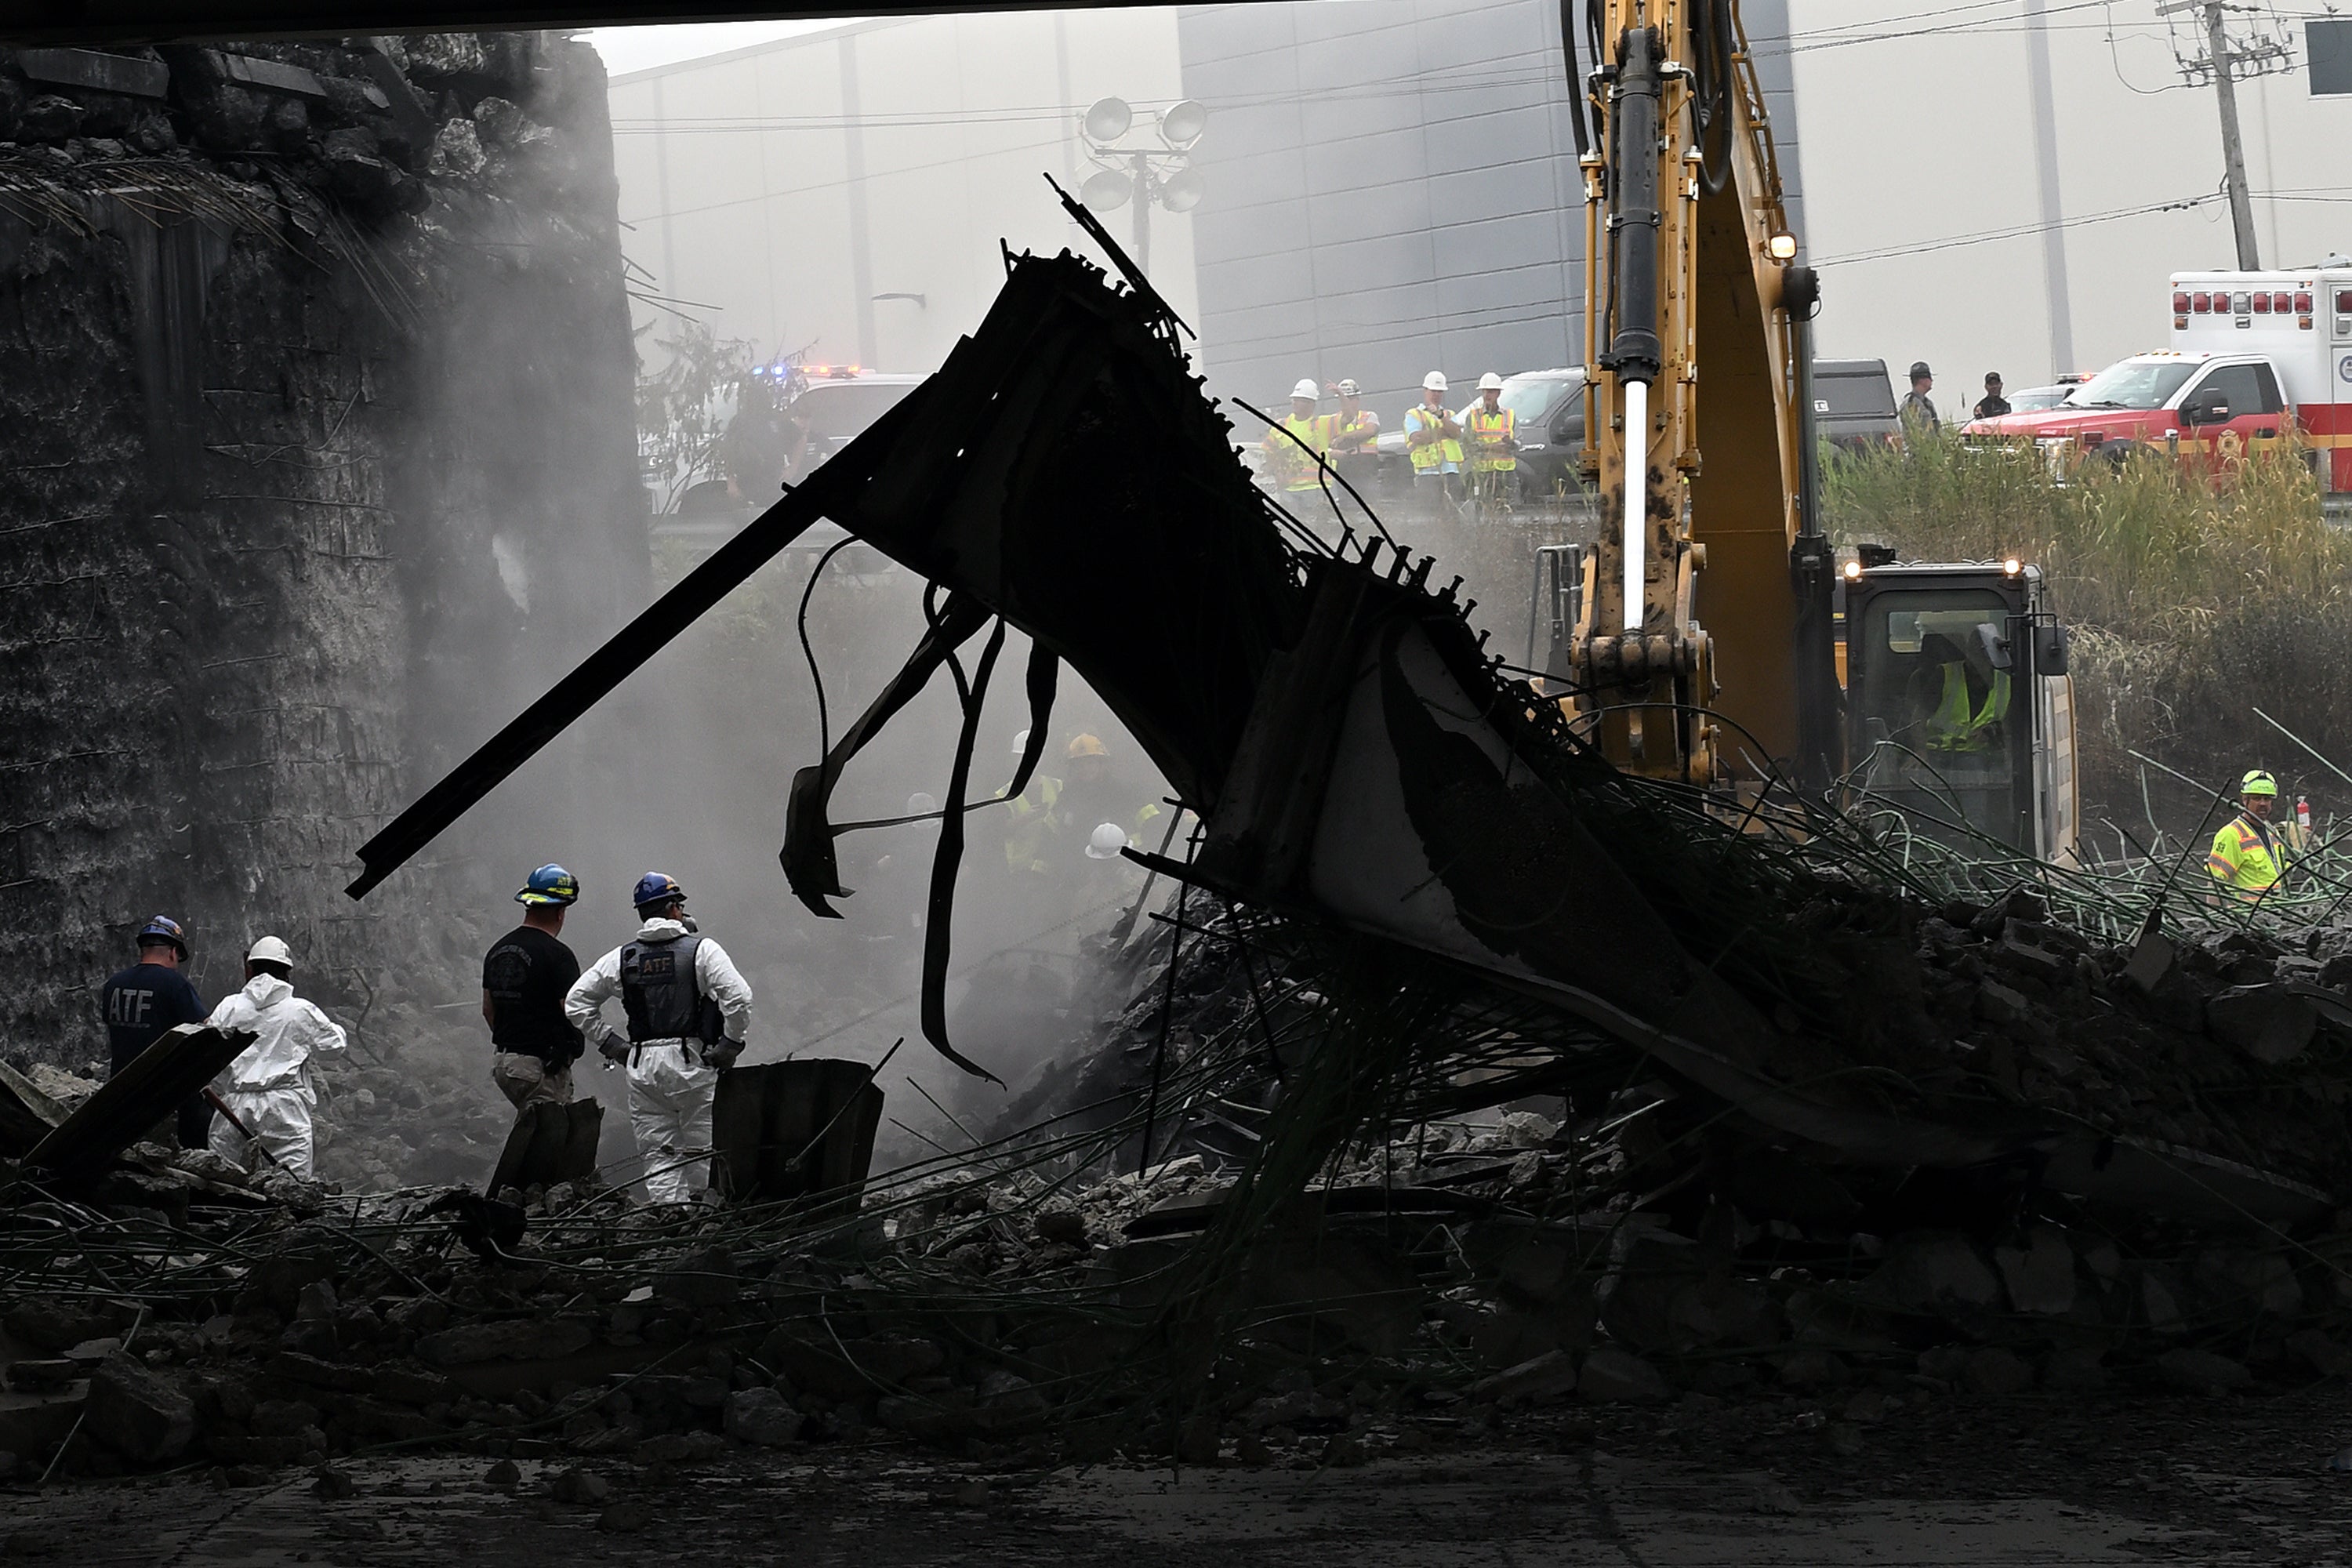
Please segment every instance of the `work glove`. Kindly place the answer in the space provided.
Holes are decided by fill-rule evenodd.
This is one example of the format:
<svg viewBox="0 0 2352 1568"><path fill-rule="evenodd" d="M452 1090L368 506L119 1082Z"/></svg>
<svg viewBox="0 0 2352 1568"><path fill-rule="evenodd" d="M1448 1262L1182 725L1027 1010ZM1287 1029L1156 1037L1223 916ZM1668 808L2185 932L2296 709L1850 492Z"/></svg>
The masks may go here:
<svg viewBox="0 0 2352 1568"><path fill-rule="evenodd" d="M626 1039L617 1032L608 1030L597 1046L599 1052L607 1061L617 1065L625 1062L628 1053L628 1047Z"/></svg>
<svg viewBox="0 0 2352 1568"><path fill-rule="evenodd" d="M724 1070L732 1065L740 1056L743 1048L744 1042L725 1038L704 1047L702 1053L705 1063L717 1070Z"/></svg>

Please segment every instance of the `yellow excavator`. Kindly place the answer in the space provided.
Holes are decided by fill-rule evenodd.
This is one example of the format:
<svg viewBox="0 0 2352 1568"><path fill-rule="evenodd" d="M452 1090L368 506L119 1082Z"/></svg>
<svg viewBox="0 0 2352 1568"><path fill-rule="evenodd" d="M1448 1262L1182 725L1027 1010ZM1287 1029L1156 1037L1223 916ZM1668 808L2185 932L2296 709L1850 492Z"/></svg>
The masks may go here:
<svg viewBox="0 0 2352 1568"><path fill-rule="evenodd" d="M1997 842L2043 859L2071 858L2077 838L2073 714L2064 630L2048 606L2040 571L2022 562L1897 565L1890 552L1868 551L1840 571L1821 523L1809 326L1821 289L1788 223L1775 152L1736 0L1589 0L1580 19L1563 0L1562 30L1571 83L1577 81L1579 20L1593 63L1575 120L1586 203L1588 386L1583 468L1602 501L1598 541L1584 555L1580 608L1561 650L1578 718L1614 763L1635 772L1753 794L1772 774L1903 813L1933 837Z"/></svg>

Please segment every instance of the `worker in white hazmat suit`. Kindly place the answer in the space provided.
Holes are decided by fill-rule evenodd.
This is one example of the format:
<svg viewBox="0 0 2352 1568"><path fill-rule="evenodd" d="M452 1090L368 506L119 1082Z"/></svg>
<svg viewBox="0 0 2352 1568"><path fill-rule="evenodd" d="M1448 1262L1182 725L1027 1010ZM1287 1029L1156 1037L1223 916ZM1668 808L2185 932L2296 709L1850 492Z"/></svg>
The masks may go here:
<svg viewBox="0 0 2352 1568"><path fill-rule="evenodd" d="M564 1002L565 1016L608 1062L626 1068L632 1125L646 1173L647 1194L654 1203L694 1202L709 1185L713 1107L719 1076L741 1052L753 999L750 987L719 943L698 933L684 912L685 890L667 873L648 872L637 883L635 900L642 926L635 939L605 954L573 984ZM616 1030L601 1016L602 1004L617 995L623 1003L628 1027Z"/></svg>
<svg viewBox="0 0 2352 1568"><path fill-rule="evenodd" d="M209 1141L213 1152L252 1169L247 1131L284 1168L304 1180L314 1180L312 1110L318 1100L312 1063L316 1056L347 1049L346 1033L313 1004L294 995L290 951L281 939L265 935L253 944L245 962L246 985L219 1003L205 1022L219 1030L253 1031L257 1037L215 1082L215 1088L245 1131L218 1116L211 1122Z"/></svg>

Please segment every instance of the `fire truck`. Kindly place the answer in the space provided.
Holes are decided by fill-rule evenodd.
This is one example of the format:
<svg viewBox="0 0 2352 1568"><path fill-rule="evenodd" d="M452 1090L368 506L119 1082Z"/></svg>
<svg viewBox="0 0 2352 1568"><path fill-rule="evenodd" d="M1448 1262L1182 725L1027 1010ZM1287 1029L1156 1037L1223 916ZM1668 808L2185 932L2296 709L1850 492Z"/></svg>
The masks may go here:
<svg viewBox="0 0 2352 1568"><path fill-rule="evenodd" d="M2094 457L2117 461L2137 450L2156 449L2208 463L2257 454L2300 437L2327 492L2352 493L2352 261L2333 256L2316 268L2285 272L2176 272L2170 280L2171 346L2166 351L2133 355L2098 373L2056 407L1970 423L1966 435L2034 440L2061 466Z"/></svg>

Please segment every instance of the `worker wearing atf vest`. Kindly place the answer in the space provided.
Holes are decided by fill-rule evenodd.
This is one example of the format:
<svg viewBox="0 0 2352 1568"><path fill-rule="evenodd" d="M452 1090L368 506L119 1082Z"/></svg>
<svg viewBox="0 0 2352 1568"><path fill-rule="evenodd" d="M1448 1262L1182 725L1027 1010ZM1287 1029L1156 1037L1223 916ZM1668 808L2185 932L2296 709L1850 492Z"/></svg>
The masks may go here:
<svg viewBox="0 0 2352 1568"><path fill-rule="evenodd" d="M1927 749L1937 752L1988 752L2000 750L2011 696L2011 682L2009 671L1972 663L1950 637L1932 633L1923 640L1923 670L1930 678L1929 694L1925 702L1924 737Z"/></svg>
<svg viewBox="0 0 2352 1568"><path fill-rule="evenodd" d="M102 1009L110 1047L111 1074L118 1075L174 1026L203 1023L208 1011L195 987L183 973L190 957L184 931L177 921L159 913L136 933L137 963L109 977L101 990ZM200 1092L187 1097L177 1109L174 1127L183 1149L205 1148L212 1111Z"/></svg>
<svg viewBox="0 0 2352 1568"><path fill-rule="evenodd" d="M1279 479L1286 493L1300 493L1318 490L1324 483L1318 461L1329 453L1334 422L1316 413L1321 392L1313 379L1301 379L1293 388L1290 415L1270 428L1262 443L1267 476Z"/></svg>
<svg viewBox="0 0 2352 1568"><path fill-rule="evenodd" d="M653 1203L692 1203L708 1188L713 1108L719 1074L741 1054L753 995L748 984L718 942L699 935L682 908L687 895L672 876L650 871L638 880L634 900L642 925L635 938L607 953L572 985L563 1004L566 1016L609 1062L625 1067L632 1126L646 1169L646 1193ZM601 1004L618 994L628 1020L625 1031L615 1029L602 1017Z"/></svg>
<svg viewBox="0 0 2352 1568"><path fill-rule="evenodd" d="M1342 478L1360 490L1369 487L1377 466L1376 443L1381 427L1378 416L1361 405L1358 382L1345 378L1337 384L1340 408L1336 415L1324 416L1331 425L1330 450L1333 464Z"/></svg>
<svg viewBox="0 0 2352 1568"><path fill-rule="evenodd" d="M2216 833L2209 854L2207 868L2220 888L2248 900L2258 900L2283 879L2288 868L2291 856L2278 831L2269 823L2279 798L2276 779L2266 770L2255 769L2244 773L2241 786L2241 812Z"/></svg>
<svg viewBox="0 0 2352 1568"><path fill-rule="evenodd" d="M1450 385L1442 372L1433 371L1424 378L1423 402L1405 415L1403 427L1415 480L1415 490L1425 510L1433 515L1447 500L1458 495L1464 458L1462 426L1443 404Z"/></svg>
<svg viewBox="0 0 2352 1568"><path fill-rule="evenodd" d="M1517 469L1516 415L1499 403L1505 382L1497 373L1488 372L1479 381L1480 398L1463 413L1460 420L1465 434L1465 446L1472 471L1476 474L1507 474Z"/></svg>

